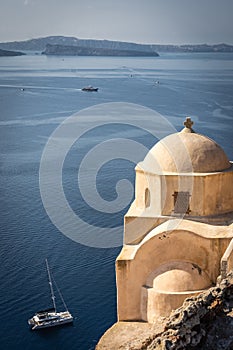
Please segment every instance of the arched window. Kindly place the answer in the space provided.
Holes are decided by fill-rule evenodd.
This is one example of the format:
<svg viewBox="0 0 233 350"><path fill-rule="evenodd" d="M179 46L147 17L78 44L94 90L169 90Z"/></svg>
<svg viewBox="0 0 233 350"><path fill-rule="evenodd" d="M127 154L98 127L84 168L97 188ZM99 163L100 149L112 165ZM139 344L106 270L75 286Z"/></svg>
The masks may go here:
<svg viewBox="0 0 233 350"><path fill-rule="evenodd" d="M145 205L146 209L148 207L150 207L150 200L151 202L150 194L150 190L147 188L146 187L145 194Z"/></svg>

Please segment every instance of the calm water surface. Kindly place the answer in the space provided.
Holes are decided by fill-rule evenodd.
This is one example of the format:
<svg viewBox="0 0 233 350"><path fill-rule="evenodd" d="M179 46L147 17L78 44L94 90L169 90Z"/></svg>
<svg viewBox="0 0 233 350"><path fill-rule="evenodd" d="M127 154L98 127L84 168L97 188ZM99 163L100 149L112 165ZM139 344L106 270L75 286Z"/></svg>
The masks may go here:
<svg viewBox="0 0 233 350"><path fill-rule="evenodd" d="M29 55L20 57L0 58L0 141L1 219L0 280L1 348L9 350L23 349L82 350L94 349L96 343L104 331L116 321L116 299L114 263L121 247L101 249L80 244L67 238L53 224L44 209L40 194L39 181L39 167L43 150L50 135L63 120L81 110L101 103L122 102L138 104L155 110L162 115L179 131L187 114L195 121L194 129L211 137L223 147L229 158L233 161L233 54L163 54L158 58L134 58L52 57ZM118 227L120 236L123 232L122 223L127 207L116 213L104 213L90 208L83 200L77 185L77 170L81 161L87 152L101 142L113 138L124 138L133 140L150 148L156 141L152 135L131 125L127 126L119 124L105 125L88 132L73 146L64 163L63 174L64 189L67 199L74 210L83 220L91 225L90 229L97 235L99 227ZM75 319L73 326L34 332L30 331L27 325L27 320L36 310L50 306L50 302L45 265L47 256L54 276ZM134 185L134 162L117 158L106 163L96 177L98 191L105 200L111 201L116 198L116 183L122 179L128 179ZM83 93L80 88L87 85L99 86L98 93ZM86 123L91 125L93 119L87 119ZM90 179L87 172L87 184Z"/></svg>

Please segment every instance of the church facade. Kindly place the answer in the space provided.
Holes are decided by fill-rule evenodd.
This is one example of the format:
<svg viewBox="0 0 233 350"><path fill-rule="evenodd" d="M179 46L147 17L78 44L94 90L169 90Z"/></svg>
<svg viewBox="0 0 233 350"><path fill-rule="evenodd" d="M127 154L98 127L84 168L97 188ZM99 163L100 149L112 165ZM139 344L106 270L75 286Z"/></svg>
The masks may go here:
<svg viewBox="0 0 233 350"><path fill-rule="evenodd" d="M190 118L186 118L184 129L161 140L151 149L143 161L136 166L135 199L125 217L124 230L124 245L116 261L117 295L118 321L138 321L155 322L158 317L169 315L172 310L178 308L186 298L195 295L217 283L217 279L224 278L233 265L233 165L228 159L222 148L211 139L206 136L195 133L192 127L193 123Z"/></svg>

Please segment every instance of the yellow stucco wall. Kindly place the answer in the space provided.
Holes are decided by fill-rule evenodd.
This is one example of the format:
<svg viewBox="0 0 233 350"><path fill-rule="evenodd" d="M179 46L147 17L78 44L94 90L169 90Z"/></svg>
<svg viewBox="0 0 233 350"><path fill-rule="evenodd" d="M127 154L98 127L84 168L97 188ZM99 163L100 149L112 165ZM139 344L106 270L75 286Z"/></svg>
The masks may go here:
<svg viewBox="0 0 233 350"><path fill-rule="evenodd" d="M134 244L139 242L151 229L167 219L161 218L164 216L174 216L174 199L173 195L175 191L188 191L190 195L189 207L190 211L188 215L190 219L195 218L195 220L204 221L204 217L212 217L227 214L233 211L233 172L232 168L223 172L203 174L182 175L172 174L157 175L149 173L145 173L140 169L136 171L136 185L135 199L128 212L125 217L125 221L124 244ZM148 190L150 194L150 204L147 208L145 195Z"/></svg>
<svg viewBox="0 0 233 350"><path fill-rule="evenodd" d="M196 265L208 275L210 280L215 283L220 271L220 261L232 237L232 227L222 231L221 227L191 222L187 222L187 220L183 220L179 225L170 232L163 228L164 224L160 225L149 233L140 244L132 246L125 245L117 259L116 264L118 307L118 316L119 320L142 320L141 309L141 287L146 285L147 277L160 266L170 261L182 261L192 263Z"/></svg>
<svg viewBox="0 0 233 350"><path fill-rule="evenodd" d="M136 181L135 204L136 207L146 209L145 204L145 192L148 187L151 195L151 206L150 210L153 215L172 215L174 212L174 200L173 195L175 191L188 191L190 194L190 214L196 216L218 215L224 213L229 212L233 210L233 171L231 167L231 170L227 170L223 172L214 173L176 174L166 174L160 175L145 173L137 170Z"/></svg>

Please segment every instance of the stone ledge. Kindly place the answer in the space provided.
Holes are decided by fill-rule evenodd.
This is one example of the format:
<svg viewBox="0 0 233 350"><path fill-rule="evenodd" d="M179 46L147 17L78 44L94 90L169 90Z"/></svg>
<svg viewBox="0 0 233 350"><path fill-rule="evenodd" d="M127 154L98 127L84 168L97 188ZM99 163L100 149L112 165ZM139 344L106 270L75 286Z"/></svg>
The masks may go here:
<svg viewBox="0 0 233 350"><path fill-rule="evenodd" d="M155 324L149 324L145 322L118 322L114 324L111 328L106 331L99 341L96 347L96 350L119 350L142 349L142 347L146 345L147 339L150 343L151 340L160 335L164 330L164 323L162 318Z"/></svg>

